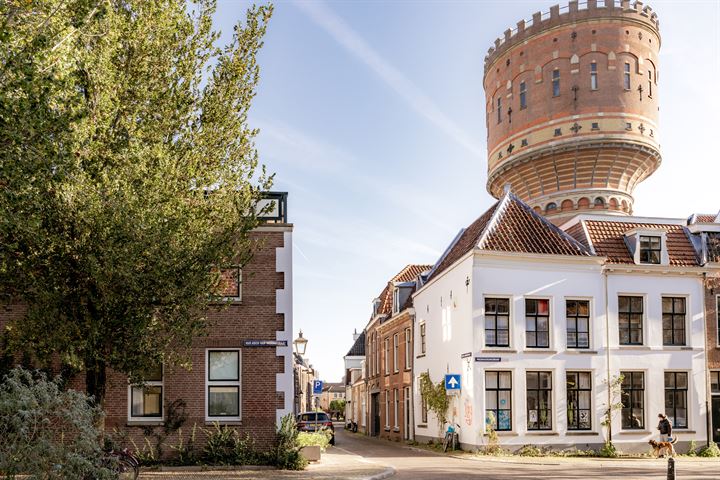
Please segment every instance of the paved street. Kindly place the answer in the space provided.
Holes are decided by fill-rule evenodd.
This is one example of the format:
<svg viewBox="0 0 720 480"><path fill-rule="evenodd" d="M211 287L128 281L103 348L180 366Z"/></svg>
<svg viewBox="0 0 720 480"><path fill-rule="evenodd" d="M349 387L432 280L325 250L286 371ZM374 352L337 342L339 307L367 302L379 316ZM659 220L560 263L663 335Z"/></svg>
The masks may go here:
<svg viewBox="0 0 720 480"><path fill-rule="evenodd" d="M481 457L472 459L448 457L440 454L408 448L385 441L372 440L359 435L349 434L337 429L337 447L362 456L371 461L390 466L396 469L396 474L393 478L401 479L424 480L478 478L486 480L538 480L549 479L556 480L583 479L600 480L621 479L625 480L640 479L665 480L667 461L650 459L613 460L599 459L537 458L493 458ZM676 461L677 480L720 479L720 460L706 460L681 458Z"/></svg>

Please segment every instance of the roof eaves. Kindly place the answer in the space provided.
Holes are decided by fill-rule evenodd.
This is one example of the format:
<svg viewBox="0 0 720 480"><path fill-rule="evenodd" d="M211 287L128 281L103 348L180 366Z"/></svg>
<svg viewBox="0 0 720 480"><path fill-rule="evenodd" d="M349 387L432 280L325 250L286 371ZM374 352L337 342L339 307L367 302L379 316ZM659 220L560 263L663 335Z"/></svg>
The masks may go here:
<svg viewBox="0 0 720 480"><path fill-rule="evenodd" d="M461 228L452 241L437 261L430 270L427 276L428 281L433 276L436 270L456 244L466 230L465 228Z"/></svg>

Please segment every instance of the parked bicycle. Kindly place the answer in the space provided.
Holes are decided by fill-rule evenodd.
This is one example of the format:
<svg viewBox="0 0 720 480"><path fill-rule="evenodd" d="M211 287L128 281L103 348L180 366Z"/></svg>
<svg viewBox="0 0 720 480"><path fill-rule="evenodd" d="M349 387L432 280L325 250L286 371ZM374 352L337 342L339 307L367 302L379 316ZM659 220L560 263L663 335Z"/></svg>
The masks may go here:
<svg viewBox="0 0 720 480"><path fill-rule="evenodd" d="M132 453L129 449L126 448L121 450L110 450L107 454L107 459L108 467L118 473L121 480L137 480L140 470L140 462Z"/></svg>
<svg viewBox="0 0 720 480"><path fill-rule="evenodd" d="M449 424L447 429L443 443L443 451L446 452L448 447L452 447L453 452L459 447L459 436L460 424Z"/></svg>

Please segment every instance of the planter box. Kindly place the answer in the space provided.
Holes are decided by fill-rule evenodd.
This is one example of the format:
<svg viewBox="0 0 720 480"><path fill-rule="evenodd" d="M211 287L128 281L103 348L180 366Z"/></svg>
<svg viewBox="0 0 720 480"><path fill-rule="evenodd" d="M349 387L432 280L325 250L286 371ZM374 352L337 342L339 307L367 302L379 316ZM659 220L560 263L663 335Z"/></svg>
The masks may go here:
<svg viewBox="0 0 720 480"><path fill-rule="evenodd" d="M321 450L320 446L305 446L300 449L300 453L307 461L311 462L315 462L320 460L321 456Z"/></svg>

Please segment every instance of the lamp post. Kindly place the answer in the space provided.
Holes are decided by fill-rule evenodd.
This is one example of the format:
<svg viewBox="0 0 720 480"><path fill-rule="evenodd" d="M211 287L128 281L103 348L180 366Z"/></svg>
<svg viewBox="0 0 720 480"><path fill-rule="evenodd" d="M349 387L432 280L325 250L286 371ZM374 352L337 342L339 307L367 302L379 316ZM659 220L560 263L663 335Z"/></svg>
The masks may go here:
<svg viewBox="0 0 720 480"><path fill-rule="evenodd" d="M305 354L308 341L307 339L303 338L302 330L299 330L299 336L293 342L294 348L295 346L295 351L298 355L302 356Z"/></svg>
<svg viewBox="0 0 720 480"><path fill-rule="evenodd" d="M304 362L303 357L306 351L308 340L304 338L301 329L299 335L293 342L294 349L297 356L300 357L299 362L294 369L296 378L295 406L296 414L304 410L303 405L303 400L307 394L307 389L308 385L306 368L303 364Z"/></svg>

